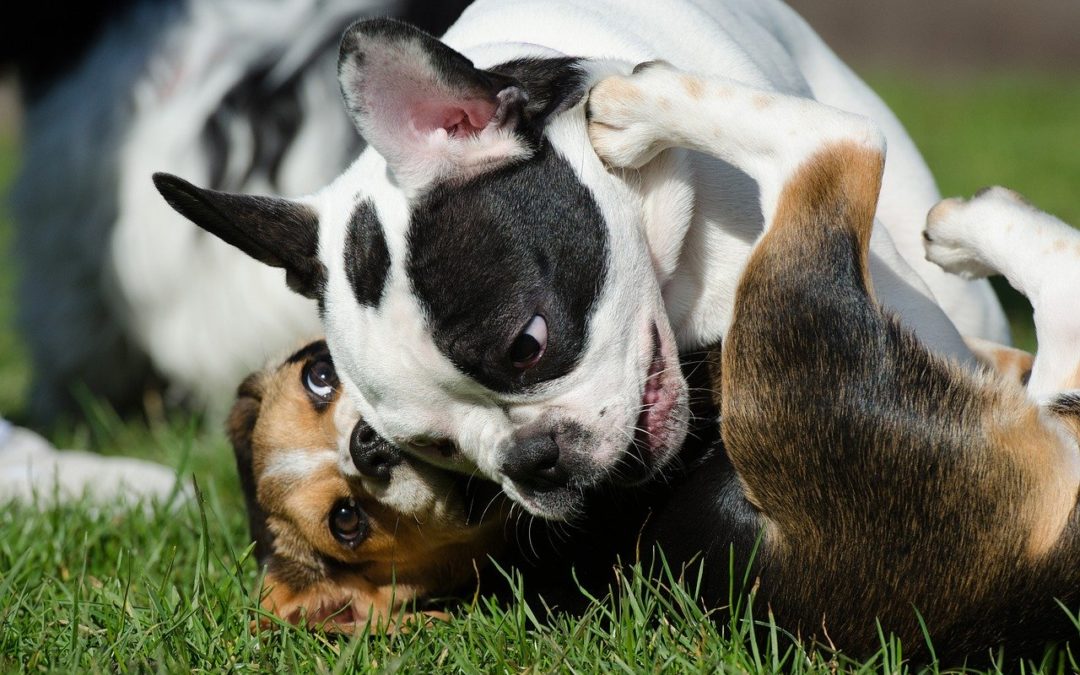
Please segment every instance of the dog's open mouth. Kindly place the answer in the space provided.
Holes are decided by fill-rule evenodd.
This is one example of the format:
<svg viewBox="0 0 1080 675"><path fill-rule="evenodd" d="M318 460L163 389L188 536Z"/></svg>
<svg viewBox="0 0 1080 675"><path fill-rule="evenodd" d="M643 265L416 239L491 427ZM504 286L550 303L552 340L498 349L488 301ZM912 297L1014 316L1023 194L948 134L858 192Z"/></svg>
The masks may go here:
<svg viewBox="0 0 1080 675"><path fill-rule="evenodd" d="M634 448L646 470L654 468L670 448L672 439L672 415L679 401L679 388L671 381L672 377L679 377L678 368L665 368L666 360L664 356L659 331L654 322L652 329L653 352L647 375L641 402L641 411L637 420L634 438Z"/></svg>

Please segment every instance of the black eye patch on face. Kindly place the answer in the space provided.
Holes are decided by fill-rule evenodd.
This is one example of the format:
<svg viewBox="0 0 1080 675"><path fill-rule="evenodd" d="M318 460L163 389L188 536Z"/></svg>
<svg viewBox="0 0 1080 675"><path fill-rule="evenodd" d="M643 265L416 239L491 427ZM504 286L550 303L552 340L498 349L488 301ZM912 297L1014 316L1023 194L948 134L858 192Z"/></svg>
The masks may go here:
<svg viewBox="0 0 1080 675"><path fill-rule="evenodd" d="M358 203L349 221L344 252L344 264L348 281L358 303L362 306L377 306L382 297L390 267L390 257L382 226L370 200L365 200Z"/></svg>
<svg viewBox="0 0 1080 675"><path fill-rule="evenodd" d="M606 224L589 188L582 184L570 165L543 139L533 157L478 177L466 183L437 185L414 207L408 235L406 270L410 281L427 314L436 346L463 372L490 389L502 393L519 393L534 385L566 374L576 365L586 347L589 322L605 279L609 252ZM538 313L546 320L549 342L537 365L523 371L513 365L511 344Z"/></svg>
<svg viewBox="0 0 1080 675"><path fill-rule="evenodd" d="M286 359L283 365L289 365L320 357L328 357L329 351L327 344L324 340L317 340L306 345L295 352Z"/></svg>
<svg viewBox="0 0 1080 675"><path fill-rule="evenodd" d="M288 357L283 365L302 364L299 376L299 381L316 411L322 413L328 409L329 403L335 399L340 388L339 381L325 340L318 340L307 345Z"/></svg>

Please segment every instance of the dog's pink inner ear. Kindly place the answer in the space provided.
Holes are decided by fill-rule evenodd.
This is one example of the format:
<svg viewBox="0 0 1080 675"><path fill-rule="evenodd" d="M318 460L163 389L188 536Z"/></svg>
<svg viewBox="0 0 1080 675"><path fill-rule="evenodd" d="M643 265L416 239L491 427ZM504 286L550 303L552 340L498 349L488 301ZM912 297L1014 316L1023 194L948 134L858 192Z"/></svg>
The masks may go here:
<svg viewBox="0 0 1080 675"><path fill-rule="evenodd" d="M498 96L467 90L456 92L440 82L424 63L397 63L392 60L372 58L367 68L357 72L357 83L352 95L359 98L360 130L392 161L426 149L428 140L437 140L439 136L460 139L476 136L495 121L501 100Z"/></svg>
<svg viewBox="0 0 1080 675"><path fill-rule="evenodd" d="M489 125L496 112L496 103L479 100L470 101L423 101L416 104L410 115L415 129L423 133L429 133L436 129L444 129L449 136L461 138L477 134Z"/></svg>
<svg viewBox="0 0 1080 675"><path fill-rule="evenodd" d="M404 24L378 19L356 23L344 36L339 61L339 78L346 105L361 135L385 160L401 186L415 189L446 177L464 178L504 160L523 155L528 149L511 133L492 133L512 131L525 110L529 96L514 78L475 68L471 61L434 38Z"/></svg>

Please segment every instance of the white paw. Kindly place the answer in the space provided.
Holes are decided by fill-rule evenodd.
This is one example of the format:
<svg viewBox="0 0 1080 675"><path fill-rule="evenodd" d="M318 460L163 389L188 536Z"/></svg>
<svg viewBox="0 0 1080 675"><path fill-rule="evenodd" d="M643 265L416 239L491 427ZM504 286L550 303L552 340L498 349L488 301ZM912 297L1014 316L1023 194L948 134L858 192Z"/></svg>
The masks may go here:
<svg viewBox="0 0 1080 675"><path fill-rule="evenodd" d="M992 243L990 239L1001 235L1002 213L1027 203L1015 192L1006 188L994 187L979 191L970 201L957 198L944 199L932 208L927 215L927 224L923 234L926 258L946 271L968 279L982 278L998 273L998 269L988 258L987 251Z"/></svg>
<svg viewBox="0 0 1080 675"><path fill-rule="evenodd" d="M677 71L665 64L654 63L636 68L634 74L627 76L614 76L603 79L591 90L588 103L589 135L594 148L600 158L609 165L620 168L639 168L673 144L669 137L669 127L664 118L676 104L672 98L664 95L672 79L678 76Z"/></svg>

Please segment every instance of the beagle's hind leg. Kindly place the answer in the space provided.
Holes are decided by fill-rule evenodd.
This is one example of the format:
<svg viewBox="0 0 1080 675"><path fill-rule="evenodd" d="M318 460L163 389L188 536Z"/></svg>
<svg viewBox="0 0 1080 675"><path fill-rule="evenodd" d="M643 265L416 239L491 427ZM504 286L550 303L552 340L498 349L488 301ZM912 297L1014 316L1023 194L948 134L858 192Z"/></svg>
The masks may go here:
<svg viewBox="0 0 1080 675"><path fill-rule="evenodd" d="M1038 347L1028 384L1028 395L1042 403L1047 403L1062 393L1080 389L1080 235L1078 231L1053 216L1039 210L1013 191L1002 187L994 187L980 191L970 201L956 198L943 200L929 212L924 237L927 258L947 271L971 278L1001 273L1011 285L1026 296L1033 306Z"/></svg>

